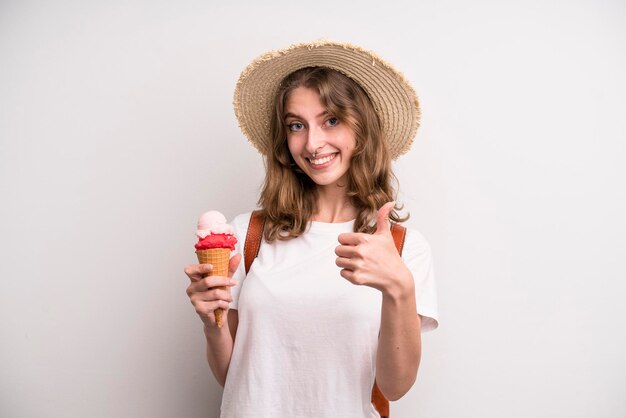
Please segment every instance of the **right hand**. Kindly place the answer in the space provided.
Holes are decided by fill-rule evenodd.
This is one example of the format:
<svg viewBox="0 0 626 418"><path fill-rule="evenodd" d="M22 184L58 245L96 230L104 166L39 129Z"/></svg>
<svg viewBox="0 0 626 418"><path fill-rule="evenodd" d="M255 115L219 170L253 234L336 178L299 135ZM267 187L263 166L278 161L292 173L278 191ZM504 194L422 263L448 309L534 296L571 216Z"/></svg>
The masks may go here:
<svg viewBox="0 0 626 418"><path fill-rule="evenodd" d="M229 267L228 276L207 276L211 270L211 265L207 264L199 264L189 265L185 267L184 271L191 281L187 289L187 294L197 313L206 327L214 327L217 329L214 311L218 308L223 309L223 313L224 323L227 323L227 316L229 308L229 304L232 300L230 288L238 284L231 279L241 260L241 255L237 254L229 260Z"/></svg>

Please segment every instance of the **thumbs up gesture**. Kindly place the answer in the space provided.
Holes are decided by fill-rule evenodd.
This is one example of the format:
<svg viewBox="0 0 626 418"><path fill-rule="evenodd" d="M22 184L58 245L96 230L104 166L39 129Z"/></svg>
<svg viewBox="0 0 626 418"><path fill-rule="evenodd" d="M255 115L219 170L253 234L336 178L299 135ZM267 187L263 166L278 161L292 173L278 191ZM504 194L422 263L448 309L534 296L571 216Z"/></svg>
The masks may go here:
<svg viewBox="0 0 626 418"><path fill-rule="evenodd" d="M337 256L336 263L341 269L340 275L355 285L366 285L377 289L386 294L397 295L413 287L413 277L398 253L390 229L389 214L394 207L395 202L388 202L378 210L377 227L374 234L358 233L346 233L338 235L339 246L334 250Z"/></svg>

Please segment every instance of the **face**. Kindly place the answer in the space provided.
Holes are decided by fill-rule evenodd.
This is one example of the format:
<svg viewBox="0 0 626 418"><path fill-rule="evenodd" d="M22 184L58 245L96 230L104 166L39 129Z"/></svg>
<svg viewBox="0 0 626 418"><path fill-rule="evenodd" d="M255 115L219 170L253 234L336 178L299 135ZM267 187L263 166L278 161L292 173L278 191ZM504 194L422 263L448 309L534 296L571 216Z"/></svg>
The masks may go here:
<svg viewBox="0 0 626 418"><path fill-rule="evenodd" d="M344 123L333 115L328 113L322 104L319 93L313 89L305 87L298 87L288 95L285 106L285 123L287 127L287 138L289 151L297 165L319 186L331 186L339 184L346 184L345 179L356 144L355 136L352 130Z"/></svg>

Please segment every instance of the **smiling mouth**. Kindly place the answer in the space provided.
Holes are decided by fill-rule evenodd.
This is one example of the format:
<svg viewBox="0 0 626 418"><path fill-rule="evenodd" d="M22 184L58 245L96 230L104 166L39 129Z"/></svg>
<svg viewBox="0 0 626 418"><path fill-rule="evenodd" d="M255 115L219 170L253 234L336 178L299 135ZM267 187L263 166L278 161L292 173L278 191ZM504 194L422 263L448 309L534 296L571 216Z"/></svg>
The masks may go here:
<svg viewBox="0 0 626 418"><path fill-rule="evenodd" d="M313 159L311 158L307 158L310 164L313 168L322 168L326 166L330 165L331 161L336 157L338 153L334 153L329 155L328 155L321 157L320 157Z"/></svg>

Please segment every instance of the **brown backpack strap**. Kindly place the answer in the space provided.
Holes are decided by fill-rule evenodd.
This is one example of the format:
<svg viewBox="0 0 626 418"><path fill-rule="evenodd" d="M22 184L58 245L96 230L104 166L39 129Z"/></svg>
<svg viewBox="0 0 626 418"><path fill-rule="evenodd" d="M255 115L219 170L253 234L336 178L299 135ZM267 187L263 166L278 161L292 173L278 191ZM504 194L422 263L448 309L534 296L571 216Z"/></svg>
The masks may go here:
<svg viewBox="0 0 626 418"><path fill-rule="evenodd" d="M381 418L388 418L390 411L389 402L379 388L375 381L372 390L372 403L377 411L381 416ZM398 224L393 223L391 227L391 232L397 251L401 256L406 236L406 228Z"/></svg>
<svg viewBox="0 0 626 418"><path fill-rule="evenodd" d="M391 233L396 247L399 254L402 255L402 252L406 236L406 229L404 226L394 223L391 227Z"/></svg>
<svg viewBox="0 0 626 418"><path fill-rule="evenodd" d="M374 382L371 398L371 402L376 410L382 418L388 418L390 409L389 405L389 401L383 394L379 388L376 382Z"/></svg>
<svg viewBox="0 0 626 418"><path fill-rule="evenodd" d="M251 215L244 246L244 262L246 275L248 272L252 263L258 254L262 238L264 223L264 218L261 210L254 210Z"/></svg>

